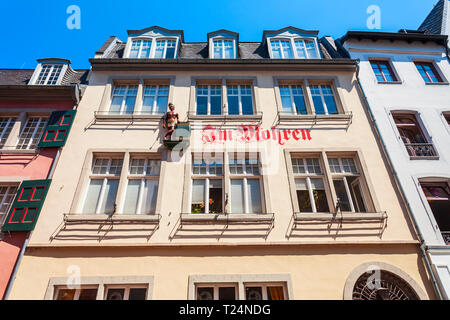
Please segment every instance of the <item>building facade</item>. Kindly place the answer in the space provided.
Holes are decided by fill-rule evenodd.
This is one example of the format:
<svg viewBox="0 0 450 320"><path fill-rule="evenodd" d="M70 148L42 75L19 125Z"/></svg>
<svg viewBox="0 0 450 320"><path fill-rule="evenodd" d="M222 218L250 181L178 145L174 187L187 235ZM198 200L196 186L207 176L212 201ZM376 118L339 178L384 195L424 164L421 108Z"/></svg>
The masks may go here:
<svg viewBox="0 0 450 320"><path fill-rule="evenodd" d="M70 61L62 59L40 59L35 70L22 70L0 69L0 216L0 298L6 298L8 294L8 285L12 284L14 273L20 261L21 253L37 220L50 183L51 173L57 162L61 147L69 133L72 116L80 98L80 86L86 71L77 72L71 69ZM63 126L57 121L65 115Z"/></svg>
<svg viewBox="0 0 450 320"><path fill-rule="evenodd" d="M359 77L382 140L385 145L400 185L417 226L418 231L423 241L423 249L431 266L441 298L450 299L450 187L450 146L448 142L450 137L450 92L448 80L450 76L450 68L447 53L447 36L430 34L420 31L401 30L397 33L361 32L349 32L341 39L351 58L360 60Z"/></svg>
<svg viewBox="0 0 450 320"><path fill-rule="evenodd" d="M318 32L291 27L265 31L261 42L240 42L238 33L225 30L211 32L204 43L185 43L183 32L155 26L140 30L129 30L127 41L110 37L91 60L92 70L69 137L54 174L41 215L24 254L10 299L341 299L434 299L435 295L412 223L383 153L358 86L356 61L344 57L330 37L318 39ZM179 120L178 127L170 139L164 140L166 131L161 125L169 102L174 104Z"/></svg>

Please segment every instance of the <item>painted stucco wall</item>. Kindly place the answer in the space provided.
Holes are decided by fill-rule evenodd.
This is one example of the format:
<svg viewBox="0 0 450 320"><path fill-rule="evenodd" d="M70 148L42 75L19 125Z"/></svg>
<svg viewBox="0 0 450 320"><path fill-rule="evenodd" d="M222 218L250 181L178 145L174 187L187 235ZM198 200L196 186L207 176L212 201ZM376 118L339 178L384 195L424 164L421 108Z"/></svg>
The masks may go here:
<svg viewBox="0 0 450 320"><path fill-rule="evenodd" d="M446 79L450 80L450 66L443 47L429 43L424 44L416 42L409 44L405 42L369 41L346 41L345 46L350 53L352 58L361 60L359 77L380 132L399 178L418 225L427 245L445 248L445 244L431 210L419 184L419 178L435 178L450 179L450 129L442 113L450 111L450 85L446 84L426 85L413 63L413 59L429 59L434 61ZM434 146L440 159L428 160L411 160L397 130L391 114L392 111L407 111L417 112L422 131ZM389 58L401 81L397 84L378 84L369 62L368 58ZM434 258L434 254L430 252L431 257L440 265L445 261L447 275L445 285L448 297L450 297L450 286L449 277L450 255L446 254Z"/></svg>

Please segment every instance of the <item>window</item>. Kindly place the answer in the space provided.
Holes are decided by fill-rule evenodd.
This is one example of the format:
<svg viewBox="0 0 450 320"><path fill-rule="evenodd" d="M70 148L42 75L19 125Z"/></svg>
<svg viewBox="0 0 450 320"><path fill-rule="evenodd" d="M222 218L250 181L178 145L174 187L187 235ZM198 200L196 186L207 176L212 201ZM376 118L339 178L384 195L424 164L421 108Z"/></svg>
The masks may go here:
<svg viewBox="0 0 450 320"><path fill-rule="evenodd" d="M207 284L205 285L196 285L196 300L237 300L237 285L233 284Z"/></svg>
<svg viewBox="0 0 450 320"><path fill-rule="evenodd" d="M367 207L362 185L362 181L360 174L353 158L341 157L330 157L328 160L330 169L332 176L333 184L340 206L339 208L341 212L367 212Z"/></svg>
<svg viewBox="0 0 450 320"><path fill-rule="evenodd" d="M36 83L38 85L56 85L57 83L62 70L63 65L59 64L45 64L41 66L41 70L37 80Z"/></svg>
<svg viewBox="0 0 450 320"><path fill-rule="evenodd" d="M92 214L111 214L116 212L116 199L120 176L122 168L123 162L122 158L95 157L93 163L90 177L90 181L84 205L83 213Z"/></svg>
<svg viewBox="0 0 450 320"><path fill-rule="evenodd" d="M334 96L333 91L330 85L311 85L310 87L315 110L315 113L319 115L338 114L338 110Z"/></svg>
<svg viewBox="0 0 450 320"><path fill-rule="evenodd" d="M443 82L434 65L430 62L415 62L416 67L426 84L427 83L436 83Z"/></svg>
<svg viewBox="0 0 450 320"><path fill-rule="evenodd" d="M295 40L295 45L297 56L297 58L302 59L318 59L319 57L316 48L314 40Z"/></svg>
<svg viewBox="0 0 450 320"><path fill-rule="evenodd" d="M0 225L1 227L7 215L12 204L18 188L17 186L9 185L0 185Z"/></svg>
<svg viewBox="0 0 450 320"><path fill-rule="evenodd" d="M274 59L292 59L294 58L292 48L291 41L289 40L271 39L270 41L272 49L272 55Z"/></svg>
<svg viewBox="0 0 450 320"><path fill-rule="evenodd" d="M162 58L171 59L175 58L175 56L176 40L172 40L165 39L161 40L156 40L155 58Z"/></svg>
<svg viewBox="0 0 450 320"><path fill-rule="evenodd" d="M421 182L421 186L440 230L446 244L449 245L450 243L450 190L448 182L436 182L432 183L426 182Z"/></svg>
<svg viewBox="0 0 450 320"><path fill-rule="evenodd" d="M263 213L261 194L261 188L259 162L258 156L255 154L238 154L234 153L230 155L229 163L230 183L230 188L231 192L230 197L231 209L231 213Z"/></svg>
<svg viewBox="0 0 450 320"><path fill-rule="evenodd" d="M281 99L282 107L282 112L288 114L307 114L307 111L303 89L301 85L280 85L279 87Z"/></svg>
<svg viewBox="0 0 450 320"><path fill-rule="evenodd" d="M222 85L197 85L197 94L196 98L197 104L197 110L196 115L222 115Z"/></svg>
<svg viewBox="0 0 450 320"><path fill-rule="evenodd" d="M253 98L252 89L251 85L237 84L239 85L227 85L228 114L233 115L253 115Z"/></svg>
<svg viewBox="0 0 450 320"><path fill-rule="evenodd" d="M285 292L285 286L282 284L274 284L269 283L265 284L245 284L245 295L246 300L285 300L286 293Z"/></svg>
<svg viewBox="0 0 450 320"><path fill-rule="evenodd" d="M193 154L192 173L193 178L192 183L192 190L191 213L224 213L223 200L223 154L215 154L210 157L205 157L201 154Z"/></svg>
<svg viewBox="0 0 450 320"><path fill-rule="evenodd" d="M427 141L417 121L415 114L410 114L392 113L393 117L401 138L407 150L410 157L423 157L436 156L433 145Z"/></svg>
<svg viewBox="0 0 450 320"><path fill-rule="evenodd" d="M0 148L6 147L5 146L5 145L16 121L16 118L10 117L3 117L1 118L0 119Z"/></svg>
<svg viewBox="0 0 450 320"><path fill-rule="evenodd" d="M297 198L300 212L330 212L328 204L324 181L324 177L319 158L296 158L295 156L292 160L292 168L294 174Z"/></svg>
<svg viewBox="0 0 450 320"><path fill-rule="evenodd" d="M151 49L151 45L152 41L150 40L133 40L131 46L130 54L129 58L150 58Z"/></svg>
<svg viewBox="0 0 450 320"><path fill-rule="evenodd" d="M446 120L448 125L450 126L450 113L446 114L444 114L444 116Z"/></svg>
<svg viewBox="0 0 450 320"><path fill-rule="evenodd" d="M143 104L142 109L142 113L147 114L164 114L167 110L169 90L169 85L146 85L144 88Z"/></svg>
<svg viewBox="0 0 450 320"><path fill-rule="evenodd" d="M110 114L132 114L134 110L136 99L138 87L137 85L119 85L114 87L112 96L112 100L110 110Z"/></svg>
<svg viewBox="0 0 450 320"><path fill-rule="evenodd" d="M157 196L159 175L160 173L160 160L156 159L135 157L131 159L129 164L128 181L122 213L127 214L154 214L155 212Z"/></svg>
<svg viewBox="0 0 450 320"><path fill-rule="evenodd" d="M106 300L146 300L147 294L147 287L135 286L113 285L109 285L106 289Z"/></svg>
<svg viewBox="0 0 450 320"><path fill-rule="evenodd" d="M219 39L215 40L213 40L213 49L214 47L213 55L214 53L214 58L219 59L230 59L234 58L234 44L233 40Z"/></svg>
<svg viewBox="0 0 450 320"><path fill-rule="evenodd" d="M37 146L44 130L48 119L43 117L31 117L27 119L25 126L20 134L16 147L16 149L35 149Z"/></svg>
<svg viewBox="0 0 450 320"><path fill-rule="evenodd" d="M376 77L378 82L392 82L397 81L390 64L388 61L372 60L374 61L370 61L371 65Z"/></svg>
<svg viewBox="0 0 450 320"><path fill-rule="evenodd" d="M76 289L68 289L64 287L58 287L56 290L55 300L96 300L97 294L98 289L97 286L83 286L82 288Z"/></svg>

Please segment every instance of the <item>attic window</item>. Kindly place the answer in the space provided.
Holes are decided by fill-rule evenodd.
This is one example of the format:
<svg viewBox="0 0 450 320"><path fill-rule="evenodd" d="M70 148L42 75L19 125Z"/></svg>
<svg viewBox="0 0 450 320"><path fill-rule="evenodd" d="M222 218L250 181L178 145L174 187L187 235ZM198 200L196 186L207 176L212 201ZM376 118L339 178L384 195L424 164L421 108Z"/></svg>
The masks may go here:
<svg viewBox="0 0 450 320"><path fill-rule="evenodd" d="M213 40L213 45L214 49L213 53L213 57L217 59L230 59L234 58L234 45L233 40L227 39L216 39L218 40Z"/></svg>
<svg viewBox="0 0 450 320"><path fill-rule="evenodd" d="M171 59L175 59L176 54L177 39L154 39L148 38L150 39L136 39L132 40L130 49L129 54L129 58L144 58Z"/></svg>
<svg viewBox="0 0 450 320"><path fill-rule="evenodd" d="M292 38L290 39L270 39L271 53L273 59L319 59L320 55L316 45L316 41L312 39Z"/></svg>
<svg viewBox="0 0 450 320"><path fill-rule="evenodd" d="M62 70L63 65L59 64L46 64L42 65L40 73L36 82L37 85L56 85L57 83Z"/></svg>

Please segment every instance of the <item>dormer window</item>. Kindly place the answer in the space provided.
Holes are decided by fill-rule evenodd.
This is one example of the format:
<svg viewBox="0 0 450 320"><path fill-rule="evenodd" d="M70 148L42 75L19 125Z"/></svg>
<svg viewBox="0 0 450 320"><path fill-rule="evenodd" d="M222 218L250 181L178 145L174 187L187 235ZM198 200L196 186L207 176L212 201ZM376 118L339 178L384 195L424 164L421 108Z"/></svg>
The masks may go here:
<svg viewBox="0 0 450 320"><path fill-rule="evenodd" d="M291 41L289 40L271 39L270 42L271 42L272 50L272 55L274 59L293 59L293 54L292 50Z"/></svg>
<svg viewBox="0 0 450 320"><path fill-rule="evenodd" d="M62 70L63 65L59 64L46 64L42 65L40 73L36 82L37 85L56 85L57 83Z"/></svg>
<svg viewBox="0 0 450 320"><path fill-rule="evenodd" d="M319 53L317 49L316 43L314 39L295 39L270 39L271 50L273 59L319 59ZM295 48L295 50L292 49Z"/></svg>
<svg viewBox="0 0 450 320"><path fill-rule="evenodd" d="M165 39L161 40L156 40L156 45L155 58L162 58L171 59L175 58L175 56L176 40L170 40Z"/></svg>
<svg viewBox="0 0 450 320"><path fill-rule="evenodd" d="M216 59L230 59L234 58L234 45L233 40L227 39L215 39L217 40L213 40L214 51L213 52L214 56L212 56Z"/></svg>
<svg viewBox="0 0 450 320"><path fill-rule="evenodd" d="M316 49L315 42L312 40L302 40L298 39L300 40L295 40L295 46L297 55L299 59L317 59L319 58L318 53Z"/></svg>
<svg viewBox="0 0 450 320"><path fill-rule="evenodd" d="M164 59L174 59L176 55L177 39L161 39L149 38L147 39L135 39L131 41L131 43L128 58L140 58L144 59L149 58Z"/></svg>
<svg viewBox="0 0 450 320"><path fill-rule="evenodd" d="M130 58L148 58L150 57L151 47L151 40L133 40L132 43L130 53Z"/></svg>

